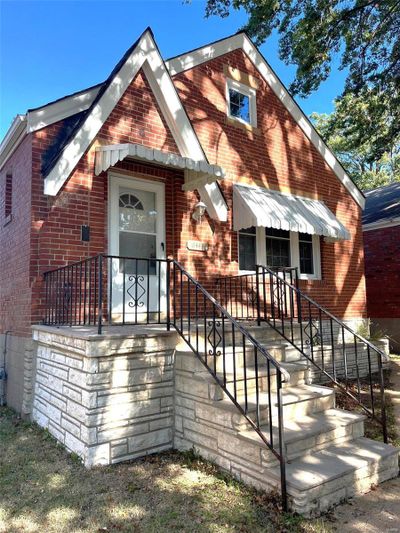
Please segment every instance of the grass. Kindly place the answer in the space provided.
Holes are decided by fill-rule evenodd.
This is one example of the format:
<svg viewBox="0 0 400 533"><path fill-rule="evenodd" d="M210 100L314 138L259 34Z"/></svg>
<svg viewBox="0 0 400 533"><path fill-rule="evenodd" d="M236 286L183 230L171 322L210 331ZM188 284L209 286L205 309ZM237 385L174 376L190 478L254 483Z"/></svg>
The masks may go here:
<svg viewBox="0 0 400 533"><path fill-rule="evenodd" d="M330 516L317 520L306 520L295 514L280 513L278 495L258 492L241 484L209 463L202 460L192 453L166 453L131 462L88 470L84 468L77 457L69 454L45 431L34 425L24 422L10 409L0 407L0 533L86 533L115 532L155 533L166 532L242 532L329 533L333 531Z"/></svg>

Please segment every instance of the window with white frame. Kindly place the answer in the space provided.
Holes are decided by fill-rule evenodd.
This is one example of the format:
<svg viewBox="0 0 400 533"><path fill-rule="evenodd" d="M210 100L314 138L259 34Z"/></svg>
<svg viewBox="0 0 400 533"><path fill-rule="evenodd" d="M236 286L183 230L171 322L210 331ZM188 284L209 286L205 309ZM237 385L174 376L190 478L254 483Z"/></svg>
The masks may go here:
<svg viewBox="0 0 400 533"><path fill-rule="evenodd" d="M298 267L300 278L305 279L321 279L320 238L318 235L312 235L269 228L256 227L252 227L239 231L238 236L239 266L239 270L249 272L254 271L256 263L274 268L281 267Z"/></svg>
<svg viewBox="0 0 400 533"><path fill-rule="evenodd" d="M240 270L247 271L254 271L256 266L256 227L251 227L249 228L240 230L239 235L239 250L240 266Z"/></svg>
<svg viewBox="0 0 400 533"><path fill-rule="evenodd" d="M240 122L256 127L257 125L256 100L256 90L237 81L229 78L227 78L227 113L230 118L238 120Z"/></svg>

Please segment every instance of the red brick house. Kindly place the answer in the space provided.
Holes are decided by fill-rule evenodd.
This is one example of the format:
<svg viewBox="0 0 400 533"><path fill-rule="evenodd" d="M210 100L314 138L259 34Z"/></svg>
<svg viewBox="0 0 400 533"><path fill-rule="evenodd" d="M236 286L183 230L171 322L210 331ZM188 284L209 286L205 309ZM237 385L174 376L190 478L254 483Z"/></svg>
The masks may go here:
<svg viewBox="0 0 400 533"><path fill-rule="evenodd" d="M322 480L297 486L295 467L307 472L307 458L283 448L283 417L306 416L304 432L312 431L315 451L324 447L318 440L324 431L343 431L340 443L362 436L362 417L335 411L333 390L309 385L304 373L333 380L358 375L381 370L384 354L348 327L366 319L362 224L363 196L248 37L242 32L164 62L150 30L146 30L119 62L105 82L17 116L0 146L0 328L7 360L7 402L46 427L89 465L114 462L174 446L180 449L193 446L245 481L268 488L284 480L285 453L300 458L288 474L292 507L305 512L321 510L349 493L368 489L372 482L390 477L397 468L394 449L362 438L352 442L364 461L336 465L345 485L334 488L326 471ZM220 442L227 430L230 445L246 445L255 453L245 466L233 458L242 455ZM288 401L282 400L281 389L293 370L297 390L286 390ZM222 434L205 420L218 420L221 407L226 408ZM346 489L345 473L357 479L357 488ZM257 473L270 468L272 479L261 482ZM256 442L240 432L255 430ZM260 395L267 395L265 409L260 411ZM291 350L304 356L305 368ZM192 352L180 349L182 339ZM314 490L314 501L303 498ZM370 477L371 464L380 465ZM269 420L269 433L260 427ZM262 446L271 451L261 457ZM229 351L232 368L225 361Z"/></svg>
<svg viewBox="0 0 400 533"><path fill-rule="evenodd" d="M373 329L386 333L389 337L390 346L393 351L400 352L400 182L389 185L366 192L366 206L363 215L363 229L368 315L371 319Z"/></svg>

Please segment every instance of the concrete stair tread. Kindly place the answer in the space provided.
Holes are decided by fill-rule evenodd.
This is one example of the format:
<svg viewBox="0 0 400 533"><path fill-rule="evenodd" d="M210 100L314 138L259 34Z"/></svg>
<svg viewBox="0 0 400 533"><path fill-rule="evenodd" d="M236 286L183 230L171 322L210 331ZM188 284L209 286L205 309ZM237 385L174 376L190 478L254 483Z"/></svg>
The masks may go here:
<svg viewBox="0 0 400 533"><path fill-rule="evenodd" d="M399 454L399 450L393 446L389 445L363 437L360 437L356 439L340 445L333 445L317 452L313 452L286 463L286 475L288 487L300 491L310 490L335 479L357 471L357 470L374 464L391 456ZM280 473L279 468L275 468L271 469L270 474L277 479L280 479Z"/></svg>
<svg viewBox="0 0 400 533"><path fill-rule="evenodd" d="M299 372L305 372L307 369L307 361L303 362L289 362L291 363L281 362L280 365L291 374ZM249 381L250 386L256 378L255 365L246 365L246 380ZM268 368L266 363L258 366L258 378L266 378L268 374ZM244 373L243 366L239 366L236 371L236 381L241 383L244 382ZM228 372L225 372L226 384L233 384L235 375L232 371ZM270 367L271 383L274 383L276 372L275 368L271 363ZM224 375L222 371L218 371L217 376L222 383L224 379Z"/></svg>
<svg viewBox="0 0 400 533"><path fill-rule="evenodd" d="M289 444L334 430L339 427L347 426L356 422L365 420L367 417L364 415L338 409L328 409L328 410L310 415L304 415L298 419L284 419L284 436L285 444ZM241 437L252 442L263 443L258 434L252 429L239 432ZM275 438L278 433L277 421L274 420L272 426ZM261 426L261 430L265 429L265 434L269 435L269 425Z"/></svg>
<svg viewBox="0 0 400 533"><path fill-rule="evenodd" d="M317 398L321 398L333 395L335 394L334 390L328 387L312 385L300 385L302 386L283 388L282 391L282 405L284 406L307 401ZM252 393L247 396L248 410L256 409L256 393ZM224 407L237 412L236 406L232 403L230 399L225 399L218 402L219 406ZM268 393L263 392L259 394L259 404L263 407L268 405ZM276 404L276 391L271 391L271 398L273 403Z"/></svg>

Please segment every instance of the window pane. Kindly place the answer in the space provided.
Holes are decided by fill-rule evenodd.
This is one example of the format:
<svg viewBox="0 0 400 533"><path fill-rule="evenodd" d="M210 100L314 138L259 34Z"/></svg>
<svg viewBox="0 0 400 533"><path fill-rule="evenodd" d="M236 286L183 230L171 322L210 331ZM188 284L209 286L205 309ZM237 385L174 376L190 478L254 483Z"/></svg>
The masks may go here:
<svg viewBox="0 0 400 533"><path fill-rule="evenodd" d="M119 236L119 255L127 257L152 258L156 258L156 235L146 235L120 231ZM125 265L121 259L119 263L121 273L125 268L125 274L132 274L156 274L156 262L152 261L148 262L144 261L125 260Z"/></svg>
<svg viewBox="0 0 400 533"><path fill-rule="evenodd" d="M273 237L274 238L268 237L266 239L266 245L267 265L274 268L279 267L286 267L290 266L290 240Z"/></svg>
<svg viewBox="0 0 400 533"><path fill-rule="evenodd" d="M253 226L245 229L241 229L240 232L242 234L247 234L256 235L256 227Z"/></svg>
<svg viewBox="0 0 400 533"><path fill-rule="evenodd" d="M229 89L229 102L230 112L231 116L238 118L250 123L249 97L233 89Z"/></svg>
<svg viewBox="0 0 400 533"><path fill-rule="evenodd" d="M307 242L311 242L312 244L312 235L303 233L299 233L299 241Z"/></svg>
<svg viewBox="0 0 400 533"><path fill-rule="evenodd" d="M119 224L120 230L129 231L137 231L149 233L155 233L156 229L157 212L156 209L156 196L154 192L146 191L141 191L132 189L131 192L124 192L120 194L119 201Z"/></svg>
<svg viewBox="0 0 400 533"><path fill-rule="evenodd" d="M290 239L290 232L285 230L276 229L270 228L266 228L266 236L271 237L275 237L285 239Z"/></svg>
<svg viewBox="0 0 400 533"><path fill-rule="evenodd" d="M252 235L245 235L239 232L239 270L248 270L252 271L255 270L256 264L256 237Z"/></svg>
<svg viewBox="0 0 400 533"><path fill-rule="evenodd" d="M312 238L310 242L299 241L299 245L300 267L300 272L306 274L313 274L314 272L313 257L313 253Z"/></svg>

